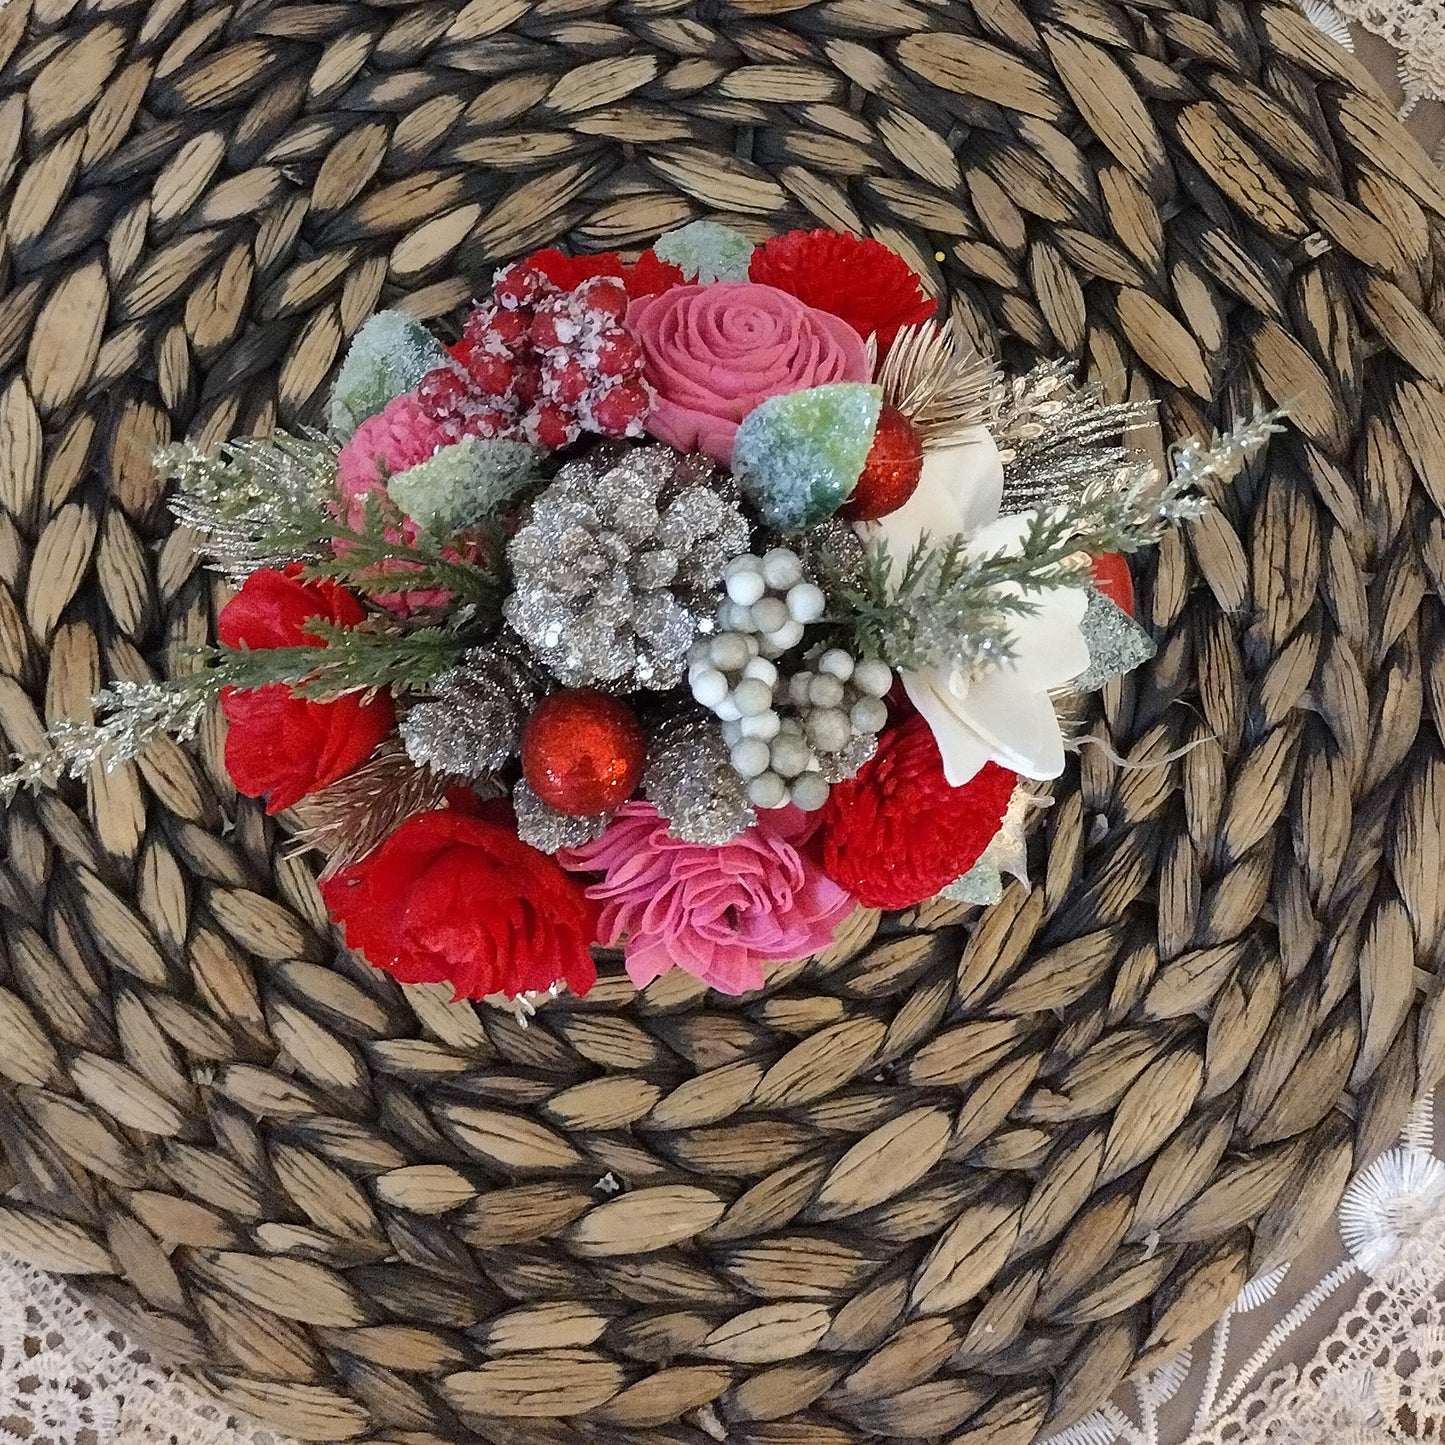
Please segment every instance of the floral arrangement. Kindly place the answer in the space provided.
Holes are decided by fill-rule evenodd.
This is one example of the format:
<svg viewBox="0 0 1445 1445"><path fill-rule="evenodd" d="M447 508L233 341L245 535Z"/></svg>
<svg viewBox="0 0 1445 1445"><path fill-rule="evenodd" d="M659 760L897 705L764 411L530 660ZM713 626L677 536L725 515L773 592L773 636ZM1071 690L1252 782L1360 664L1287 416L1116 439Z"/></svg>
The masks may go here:
<svg viewBox="0 0 1445 1445"><path fill-rule="evenodd" d="M237 790L293 814L301 839L325 855L320 889L349 946L405 982L450 981L460 996L516 998L594 983L593 945L619 945L638 988L675 966L730 994L761 987L764 966L820 951L856 907L903 908L941 894L984 903L998 895L1000 867L1017 871L1028 784L1062 772L1066 740L1058 699L1097 687L1149 655L1122 558L1201 510L1210 479L1226 479L1275 426L1268 416L1216 443L1178 448L1166 474L1120 444L1148 407L1111 404L1056 363L1010 380L968 349L904 261L875 241L813 230L754 244L728 228L702 221L665 236L636 261L544 251L499 270L450 346L398 311L376 314L359 331L336 379L328 431L233 441L211 456L183 443L160 454L176 513L238 589L219 615L218 644L182 676L114 685L96 699L97 722L57 724L45 753L19 760L0 794L133 758L162 730L189 736L217 701L229 722L224 761Z"/></svg>

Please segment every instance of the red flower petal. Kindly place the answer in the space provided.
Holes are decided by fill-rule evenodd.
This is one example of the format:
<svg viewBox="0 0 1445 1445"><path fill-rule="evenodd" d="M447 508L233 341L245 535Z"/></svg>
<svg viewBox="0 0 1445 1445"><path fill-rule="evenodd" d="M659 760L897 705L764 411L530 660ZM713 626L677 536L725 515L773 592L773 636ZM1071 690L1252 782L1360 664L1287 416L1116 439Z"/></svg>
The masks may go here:
<svg viewBox="0 0 1445 1445"><path fill-rule="evenodd" d="M329 703L295 698L287 687L277 684L245 691L225 690L221 703L229 724L225 746L225 765L239 792L252 797L268 795L267 812L273 814L285 810L307 795L355 770L395 726L395 711L390 696L382 693L366 702L351 694Z"/></svg>
<svg viewBox="0 0 1445 1445"><path fill-rule="evenodd" d="M597 909L552 859L523 843L509 826L446 808L408 818L373 854L321 883L322 895L333 917L342 925L347 945L403 982L450 982L460 998L543 990L560 978L579 996L589 989L597 976L589 948L596 935Z"/></svg>
<svg viewBox="0 0 1445 1445"><path fill-rule="evenodd" d="M617 277L622 280L631 300L655 294L684 283L683 273L678 267L660 261L650 249L643 252L635 263L627 264L617 252L570 257L553 247L532 254L524 264L539 270L559 289L570 292L584 281L595 276Z"/></svg>
<svg viewBox="0 0 1445 1445"><path fill-rule="evenodd" d="M1129 615L1134 616L1135 598L1131 574L1127 559L1121 553L1095 555L1092 560L1093 581L1096 588Z"/></svg>
<svg viewBox="0 0 1445 1445"><path fill-rule="evenodd" d="M834 785L823 811L823 853L825 873L867 906L891 909L909 907L931 897L970 869L999 829L1018 775L991 762L965 786L954 788L945 779L938 747L924 718L916 715L882 735L876 755L853 779Z"/></svg>
<svg viewBox="0 0 1445 1445"><path fill-rule="evenodd" d="M225 747L226 768L239 791L250 797L269 795L267 811L275 814L357 768L396 724L391 696L382 692L364 703L358 694L323 703L294 697L286 686L275 684L260 689L224 691L221 706L230 724ZM319 644L320 639L308 629L318 618L340 626L355 626L366 614L359 600L332 581L302 582L298 563L281 570L261 570L248 577L237 595L224 607L218 619L218 636L225 647L259 650Z"/></svg>
<svg viewBox="0 0 1445 1445"><path fill-rule="evenodd" d="M876 334L880 350L886 352L901 327L927 321L936 311L936 301L925 295L920 279L898 255L874 240L826 230L796 231L771 239L753 252L749 279L789 292L810 306L840 316L865 338Z"/></svg>
<svg viewBox="0 0 1445 1445"><path fill-rule="evenodd" d="M263 649L318 643L319 639L306 631L306 623L318 618L341 626L354 626L365 618L365 611L358 599L332 581L302 582L300 564L291 564L285 571L263 569L248 576L239 592L223 608L217 620L218 638L225 647Z"/></svg>

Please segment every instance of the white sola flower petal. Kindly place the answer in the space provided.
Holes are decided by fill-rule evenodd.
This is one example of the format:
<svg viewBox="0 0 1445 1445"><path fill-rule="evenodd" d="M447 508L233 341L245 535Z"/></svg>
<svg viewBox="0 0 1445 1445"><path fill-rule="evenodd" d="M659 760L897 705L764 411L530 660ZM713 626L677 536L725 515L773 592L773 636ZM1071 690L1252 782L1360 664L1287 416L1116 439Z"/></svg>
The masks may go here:
<svg viewBox="0 0 1445 1445"><path fill-rule="evenodd" d="M1343 1242L1360 1268L1373 1276L1396 1259L1405 1245L1424 1240L1445 1206L1445 1163L1421 1149L1395 1148L1376 1160L1349 1185L1339 1208L1340 1231Z"/></svg>
<svg viewBox="0 0 1445 1445"><path fill-rule="evenodd" d="M1274 1296L1288 1272L1288 1265L1284 1265L1249 1280L1231 1309L1234 1314L1244 1313L1254 1310Z"/></svg>

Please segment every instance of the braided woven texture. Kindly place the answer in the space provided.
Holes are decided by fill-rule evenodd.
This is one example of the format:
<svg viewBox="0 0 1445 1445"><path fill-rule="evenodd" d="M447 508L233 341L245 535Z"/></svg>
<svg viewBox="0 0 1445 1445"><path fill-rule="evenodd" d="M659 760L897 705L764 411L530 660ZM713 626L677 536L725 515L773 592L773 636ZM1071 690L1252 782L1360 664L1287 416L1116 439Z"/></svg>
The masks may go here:
<svg viewBox="0 0 1445 1445"><path fill-rule="evenodd" d="M0 1248L73 1276L133 1335L234 1402L306 1440L843 1444L871 1437L1020 1445L1093 1409L1129 1370L1164 1360L1330 1216L1352 1167L1389 1143L1413 1096L1444 1067L1445 829L1445 192L1362 70L1287 7L1234 0L699 0L432 0L395 4L105 0L8 0L0 24L0 726L13 748L35 747L44 720L79 714L104 678L139 676L207 637L217 596L186 535L168 532L150 452L182 433L206 440L315 417L348 336L384 303L446 323L495 263L543 243L625 248L703 214L760 234L813 224L870 231L931 276L965 329L1013 363L1071 354L1122 393L1157 396L1166 441L1288 402L1294 427L1138 578L1158 658L1108 691L1035 839L1034 883L983 914L955 905L856 920L829 955L780 972L762 997L705 1000L678 974L636 998L614 970L587 999L550 1004L529 1026L394 983L334 949L307 862L225 782L215 735L9 809L0 836Z"/></svg>

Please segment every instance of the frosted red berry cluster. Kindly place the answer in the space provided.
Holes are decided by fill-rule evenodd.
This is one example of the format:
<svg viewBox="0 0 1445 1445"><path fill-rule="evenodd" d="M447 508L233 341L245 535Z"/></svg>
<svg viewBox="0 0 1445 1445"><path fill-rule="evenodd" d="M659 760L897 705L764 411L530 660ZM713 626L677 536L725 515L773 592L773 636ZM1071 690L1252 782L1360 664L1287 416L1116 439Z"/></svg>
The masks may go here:
<svg viewBox="0 0 1445 1445"><path fill-rule="evenodd" d="M466 437L522 439L552 451L569 447L586 432L614 438L640 436L655 396L642 375L644 356L638 340L624 325L629 298L621 280L603 276L589 278L570 291L561 290L539 270L520 263L504 268L495 278L492 296L472 309L453 354L460 366L438 368L425 376L416 390L417 401L450 443Z"/></svg>

